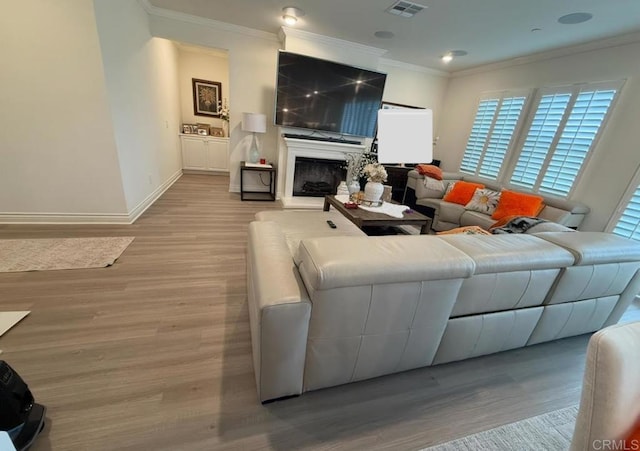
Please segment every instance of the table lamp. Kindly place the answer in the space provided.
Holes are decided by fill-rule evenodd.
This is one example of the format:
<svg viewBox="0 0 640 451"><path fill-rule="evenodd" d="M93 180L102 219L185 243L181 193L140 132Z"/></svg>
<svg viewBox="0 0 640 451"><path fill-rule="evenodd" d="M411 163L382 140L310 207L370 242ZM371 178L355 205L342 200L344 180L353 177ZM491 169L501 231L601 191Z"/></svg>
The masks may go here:
<svg viewBox="0 0 640 451"><path fill-rule="evenodd" d="M258 150L256 133L266 133L266 115L258 113L243 113L242 122L242 131L253 132L253 137L249 155L249 159L251 163L258 163L260 154Z"/></svg>
<svg viewBox="0 0 640 451"><path fill-rule="evenodd" d="M380 109L378 113L378 129L377 133L378 149L377 159L379 163L431 163L433 158L433 114L431 109Z"/></svg>

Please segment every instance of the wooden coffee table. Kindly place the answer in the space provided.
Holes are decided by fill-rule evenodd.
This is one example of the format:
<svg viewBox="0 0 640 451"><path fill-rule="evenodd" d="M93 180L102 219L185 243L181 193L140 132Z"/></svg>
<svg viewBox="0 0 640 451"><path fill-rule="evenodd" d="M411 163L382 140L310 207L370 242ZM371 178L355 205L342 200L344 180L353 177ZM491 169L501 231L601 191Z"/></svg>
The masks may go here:
<svg viewBox="0 0 640 451"><path fill-rule="evenodd" d="M432 219L413 210L411 213L403 213L403 218L397 218L381 213L377 213L359 208L355 209L347 209L342 202L338 201L334 195L326 195L324 203L323 211L329 211L332 206L344 216L361 229L366 226L384 226L415 225L420 226L420 234L428 234L431 227Z"/></svg>

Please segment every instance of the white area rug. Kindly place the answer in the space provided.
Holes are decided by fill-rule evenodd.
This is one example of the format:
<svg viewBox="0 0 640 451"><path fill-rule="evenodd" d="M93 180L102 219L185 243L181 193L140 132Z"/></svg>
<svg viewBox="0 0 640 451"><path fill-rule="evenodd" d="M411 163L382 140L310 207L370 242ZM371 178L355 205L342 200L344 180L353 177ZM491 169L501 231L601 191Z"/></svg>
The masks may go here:
<svg viewBox="0 0 640 451"><path fill-rule="evenodd" d="M134 237L102 237L100 238L76 238L0 240L0 272L38 271L104 267L112 265L134 239Z"/></svg>
<svg viewBox="0 0 640 451"><path fill-rule="evenodd" d="M0 337L19 322L31 312L29 311L17 311L13 312L0 312ZM0 355L2 352L0 349ZM0 450L2 449L0 446Z"/></svg>
<svg viewBox="0 0 640 451"><path fill-rule="evenodd" d="M30 311L15 311L13 312L0 312L0 337L30 313Z"/></svg>
<svg viewBox="0 0 640 451"><path fill-rule="evenodd" d="M422 451L475 451L480 450L503 451L511 451L515 450L522 451L565 451L569 449L577 416L578 406L574 406L558 410L478 433L442 444L423 449Z"/></svg>

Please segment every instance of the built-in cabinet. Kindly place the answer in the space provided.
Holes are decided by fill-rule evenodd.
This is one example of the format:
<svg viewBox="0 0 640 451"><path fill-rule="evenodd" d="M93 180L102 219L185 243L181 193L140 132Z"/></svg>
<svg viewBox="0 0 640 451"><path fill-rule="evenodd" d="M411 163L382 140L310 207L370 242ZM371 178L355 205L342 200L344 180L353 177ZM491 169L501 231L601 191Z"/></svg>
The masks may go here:
<svg viewBox="0 0 640 451"><path fill-rule="evenodd" d="M218 172L229 172L229 139L220 137L181 134L182 165L183 169L192 170Z"/></svg>

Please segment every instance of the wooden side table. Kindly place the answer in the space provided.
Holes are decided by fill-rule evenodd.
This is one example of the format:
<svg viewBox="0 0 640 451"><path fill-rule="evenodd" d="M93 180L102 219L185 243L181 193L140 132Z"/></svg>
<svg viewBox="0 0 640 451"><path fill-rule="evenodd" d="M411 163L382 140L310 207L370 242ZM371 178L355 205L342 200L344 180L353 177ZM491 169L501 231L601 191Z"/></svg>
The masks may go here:
<svg viewBox="0 0 640 451"><path fill-rule="evenodd" d="M242 201L248 200L257 201L276 201L276 185L277 175L276 168L272 167L254 166L248 166L244 161L240 161L240 192ZM245 171L259 172L260 176L264 173L269 174L269 191L249 191L244 189L244 175Z"/></svg>

